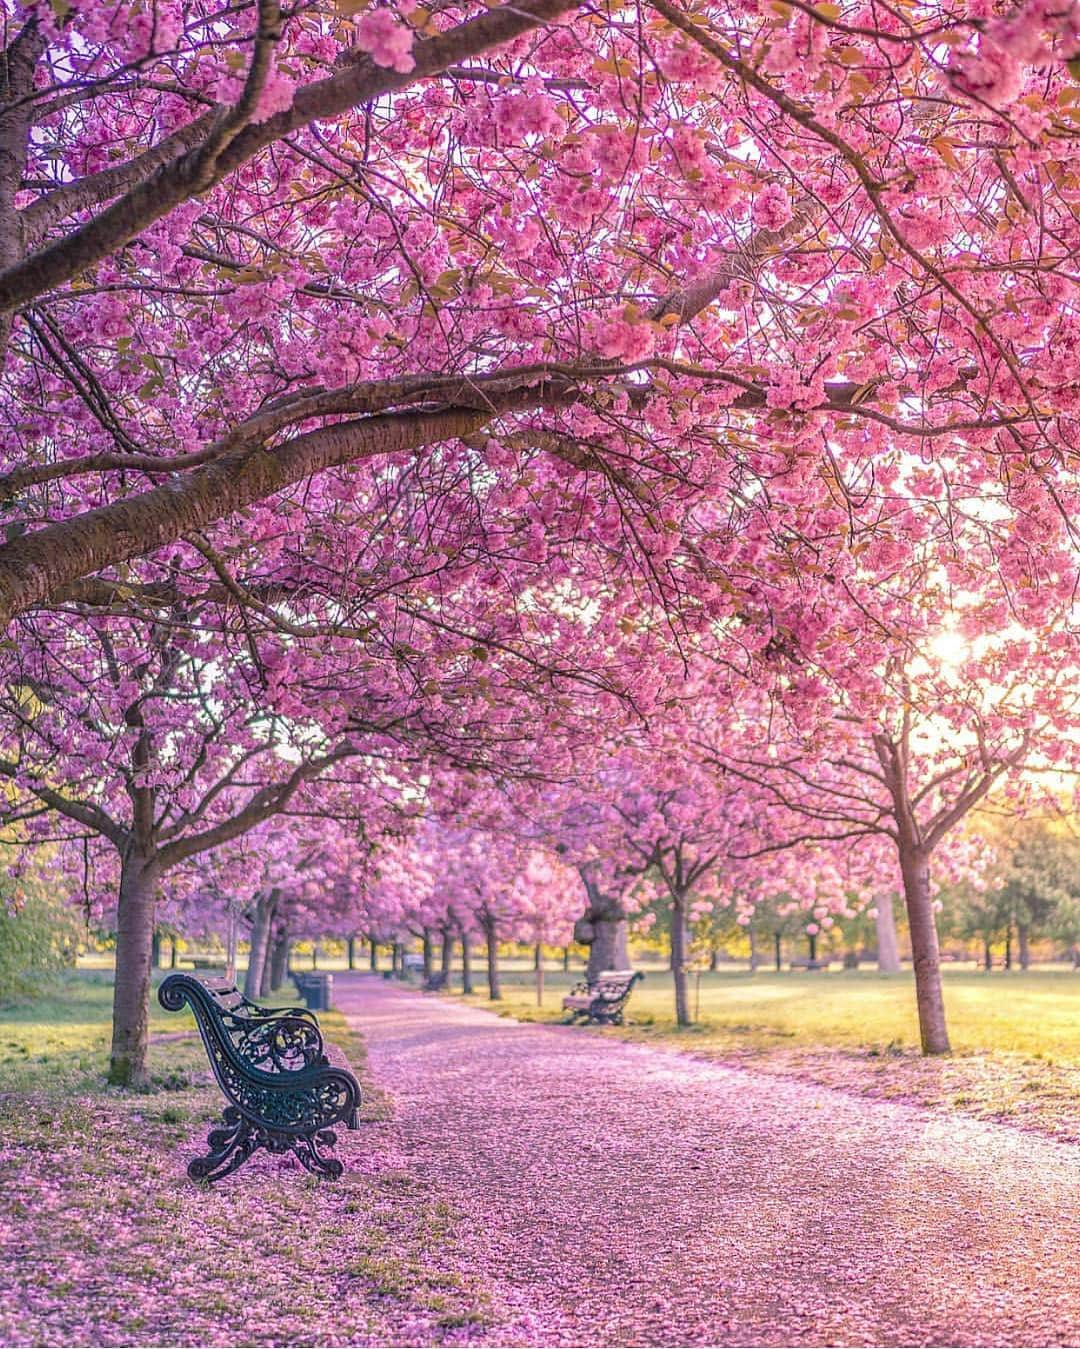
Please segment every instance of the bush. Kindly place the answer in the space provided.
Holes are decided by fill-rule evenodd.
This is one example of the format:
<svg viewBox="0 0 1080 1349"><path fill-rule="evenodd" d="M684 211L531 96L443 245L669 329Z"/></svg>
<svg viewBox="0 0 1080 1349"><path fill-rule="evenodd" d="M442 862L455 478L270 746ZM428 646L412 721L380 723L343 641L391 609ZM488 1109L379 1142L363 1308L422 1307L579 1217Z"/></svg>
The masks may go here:
<svg viewBox="0 0 1080 1349"><path fill-rule="evenodd" d="M31 991L40 976L74 966L83 929L80 917L65 900L46 894L40 883L20 884L17 892L12 882L6 880L0 889L0 998Z"/></svg>

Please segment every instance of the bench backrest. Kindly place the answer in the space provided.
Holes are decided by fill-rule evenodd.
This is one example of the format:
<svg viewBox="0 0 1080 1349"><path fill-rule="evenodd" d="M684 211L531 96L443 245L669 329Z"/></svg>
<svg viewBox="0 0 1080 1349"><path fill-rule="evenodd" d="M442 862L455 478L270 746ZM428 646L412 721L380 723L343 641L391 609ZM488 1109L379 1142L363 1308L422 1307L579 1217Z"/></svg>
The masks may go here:
<svg viewBox="0 0 1080 1349"><path fill-rule="evenodd" d="M592 996L605 1002L618 1001L626 998L636 982L644 977L640 971L626 970L624 971L601 971L589 985L589 991Z"/></svg>
<svg viewBox="0 0 1080 1349"><path fill-rule="evenodd" d="M191 1009L216 1075L221 1079L219 1067L226 1070L241 1068L260 1075L274 1075L301 1072L325 1061L325 1051L317 1020L313 1015L300 1009L267 1009L250 1002L235 986L223 980L201 979L179 973L164 980L159 990L159 1002L169 1010L179 1010L186 1003Z"/></svg>
<svg viewBox="0 0 1080 1349"><path fill-rule="evenodd" d="M214 1075L227 1098L247 1117L278 1134L292 1136L326 1127L336 1120L355 1121L361 1097L359 1086L351 1071L329 1064L316 1020L309 1014L299 1015L295 1009L265 1009L242 998L234 988L215 987L191 976L173 974L163 980L157 995L165 1010L180 1011L186 1003L193 1013ZM234 1001L234 996L241 1001L237 1011L227 1010L221 1003Z"/></svg>

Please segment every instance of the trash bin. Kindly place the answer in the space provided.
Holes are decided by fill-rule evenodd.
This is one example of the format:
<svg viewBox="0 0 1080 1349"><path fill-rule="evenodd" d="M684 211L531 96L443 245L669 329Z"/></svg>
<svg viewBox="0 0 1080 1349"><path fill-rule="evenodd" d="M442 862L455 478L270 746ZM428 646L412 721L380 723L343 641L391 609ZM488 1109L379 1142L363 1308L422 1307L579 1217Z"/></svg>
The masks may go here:
<svg viewBox="0 0 1080 1349"><path fill-rule="evenodd" d="M332 1000L332 975L326 973L305 975L300 986L300 990L306 1009L314 1011L326 1011L330 1009Z"/></svg>

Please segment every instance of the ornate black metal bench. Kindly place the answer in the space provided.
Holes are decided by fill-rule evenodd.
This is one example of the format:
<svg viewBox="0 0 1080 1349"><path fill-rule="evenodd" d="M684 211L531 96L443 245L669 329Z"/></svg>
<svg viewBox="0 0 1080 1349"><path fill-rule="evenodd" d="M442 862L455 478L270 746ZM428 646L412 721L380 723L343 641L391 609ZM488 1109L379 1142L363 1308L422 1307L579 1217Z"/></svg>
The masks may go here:
<svg viewBox="0 0 1080 1349"><path fill-rule="evenodd" d="M623 1020L623 1010L636 983L645 977L641 972L627 970L623 971L602 971L592 982L584 981L576 985L562 1001L563 1009L569 1011L568 1024L579 1020L593 1023L621 1025Z"/></svg>
<svg viewBox="0 0 1080 1349"><path fill-rule="evenodd" d="M264 1008L247 1000L234 986L175 973L163 980L157 997L165 1010L180 1011L186 1003L192 1010L217 1082L230 1103L223 1114L224 1123L208 1133L209 1154L192 1161L186 1170L193 1180L215 1181L236 1170L260 1147L278 1155L292 1151L308 1171L334 1180L342 1174L342 1162L323 1153L337 1142L332 1126L341 1123L351 1130L357 1128L361 1089L344 1055L336 1046L324 1044L316 1016L305 1008Z"/></svg>

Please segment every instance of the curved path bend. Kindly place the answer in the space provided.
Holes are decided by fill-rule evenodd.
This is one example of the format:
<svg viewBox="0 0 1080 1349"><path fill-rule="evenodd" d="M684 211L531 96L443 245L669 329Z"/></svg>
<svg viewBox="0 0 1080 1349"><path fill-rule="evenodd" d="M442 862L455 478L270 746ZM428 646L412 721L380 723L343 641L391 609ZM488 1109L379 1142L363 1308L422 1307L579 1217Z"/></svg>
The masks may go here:
<svg viewBox="0 0 1080 1349"><path fill-rule="evenodd" d="M372 1077L394 1100L394 1118L377 1143L464 1214L457 1245L460 1265L485 1274L500 1318L481 1336L494 1344L609 1345L1080 1344L1080 1148L1002 1126L866 1099L568 1028L512 1022L464 1005L391 987L380 978L336 976L336 1002L367 1040Z"/></svg>

